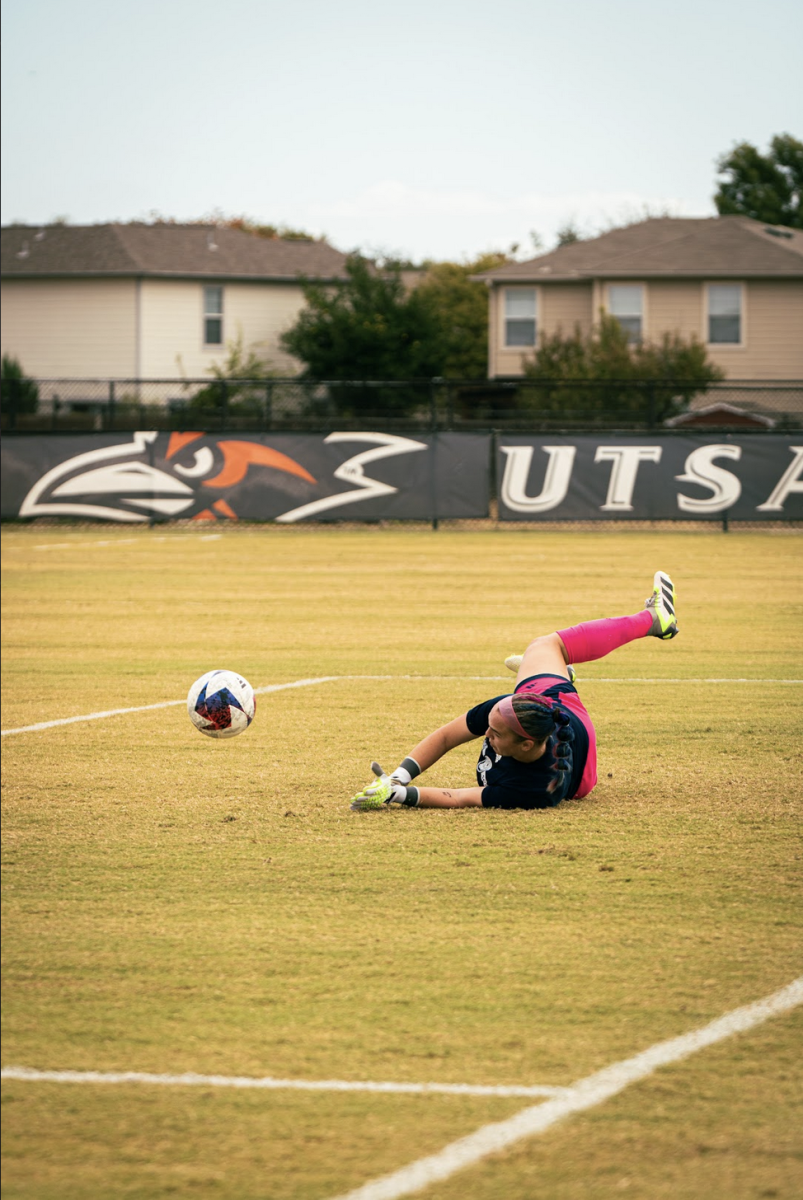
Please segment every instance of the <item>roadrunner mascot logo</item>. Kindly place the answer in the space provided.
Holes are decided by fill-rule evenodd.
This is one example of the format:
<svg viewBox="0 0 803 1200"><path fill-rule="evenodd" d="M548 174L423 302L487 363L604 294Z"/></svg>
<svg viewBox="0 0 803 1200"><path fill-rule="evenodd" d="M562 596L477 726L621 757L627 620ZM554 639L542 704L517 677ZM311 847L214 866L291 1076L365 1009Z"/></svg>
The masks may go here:
<svg viewBox="0 0 803 1200"><path fill-rule="evenodd" d="M256 442L223 439L192 446L206 436L201 432L171 433L163 459L156 465L155 447L157 432L135 432L131 443L114 445L82 453L57 465L40 478L27 495L20 509L20 516L65 515L137 522L158 518L190 517L201 520L237 519L237 514L225 497L213 493L232 489L244 480L251 467L260 466L288 474L313 485L317 482L305 468L287 455Z"/></svg>
<svg viewBox="0 0 803 1200"><path fill-rule="evenodd" d="M331 433L323 443L368 442L370 446L334 468L333 478L355 485L352 491L321 496L317 480L305 467L287 455L261 442L208 437L204 432L171 433L162 457L157 451L158 432L142 431L134 433L131 441L81 453L51 468L31 487L18 512L21 517L62 515L128 522L143 522L155 519L236 520L241 500L251 517L289 523L354 502L397 492L397 488L366 476L363 467L375 460L426 449L426 445L401 436L376 433ZM253 484L260 489L259 515L250 513L255 501L247 502ZM265 512L267 491L285 512ZM271 473L263 482L258 469ZM297 502L286 510L288 499Z"/></svg>

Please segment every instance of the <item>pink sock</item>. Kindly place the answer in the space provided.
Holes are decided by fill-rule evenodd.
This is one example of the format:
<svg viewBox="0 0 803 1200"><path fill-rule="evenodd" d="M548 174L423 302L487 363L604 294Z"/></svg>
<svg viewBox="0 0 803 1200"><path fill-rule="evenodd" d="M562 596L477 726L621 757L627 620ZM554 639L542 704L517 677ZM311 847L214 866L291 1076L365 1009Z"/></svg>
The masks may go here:
<svg viewBox="0 0 803 1200"><path fill-rule="evenodd" d="M579 624L558 632L566 648L569 663L583 663L602 658L617 648L649 634L653 624L653 613L645 609L635 615L595 620Z"/></svg>

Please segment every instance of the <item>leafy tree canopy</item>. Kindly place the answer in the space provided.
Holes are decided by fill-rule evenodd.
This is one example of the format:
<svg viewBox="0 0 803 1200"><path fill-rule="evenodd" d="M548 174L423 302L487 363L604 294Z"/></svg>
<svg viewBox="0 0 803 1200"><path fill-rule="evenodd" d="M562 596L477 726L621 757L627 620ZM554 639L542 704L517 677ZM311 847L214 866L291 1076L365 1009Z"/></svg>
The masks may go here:
<svg viewBox="0 0 803 1200"><path fill-rule="evenodd" d="M490 252L469 263L439 262L430 264L417 290L420 296L430 308L438 326L441 355L439 374L446 377L464 379L478 379L486 377L488 358L488 298L486 286L471 277L504 265L509 260L506 254Z"/></svg>
<svg viewBox="0 0 803 1200"><path fill-rule="evenodd" d="M803 212L801 208L801 194L803 190L803 143L789 134L773 136L768 154L763 154L749 142L740 143L718 161L718 173L725 175L714 198L719 215L743 215L762 222L799 229L803 228Z"/></svg>
<svg viewBox="0 0 803 1200"><path fill-rule="evenodd" d="M245 349L241 330L236 339L227 343L225 360L212 364L207 370L215 379L188 399L188 408L192 411L216 411L228 407L229 412L238 415L257 415L262 413L265 401L264 387L254 386L254 382L275 377L279 374L267 360L260 357L254 348Z"/></svg>
<svg viewBox="0 0 803 1200"><path fill-rule="evenodd" d="M282 348L305 364L305 377L315 379L392 380L432 377L441 374L443 355L439 342L439 327L435 315L418 288L406 289L398 265L389 265L379 272L368 259L356 254L347 258L345 283L335 288L312 284L305 287L306 306L294 326L281 337Z"/></svg>
<svg viewBox="0 0 803 1200"><path fill-rule="evenodd" d="M293 327L280 337L282 348L305 364L301 378L335 381L388 381L429 379L442 374L444 356L437 313L417 287L406 288L398 263L386 263L381 270L356 253L346 260L347 281L335 287L309 283L304 289L306 304ZM420 387L372 389L344 384L329 389L329 400L342 415L356 415L373 411L402 416L420 406L426 395Z"/></svg>
<svg viewBox="0 0 803 1200"><path fill-rule="evenodd" d="M0 394L3 411L22 413L32 413L37 411L39 398L39 390L35 381L26 376L18 359L8 354L3 354L0 372Z"/></svg>
<svg viewBox="0 0 803 1200"><path fill-rule="evenodd" d="M724 372L708 360L706 349L695 337L687 341L677 335L665 334L659 343L629 343L627 333L615 317L602 311L599 325L585 335L578 326L568 337L561 332L545 337L524 369L526 380L544 385L531 393L531 405L543 411L572 410L637 416L649 409L655 420L663 420L684 410L695 394L705 390L708 384L724 378Z"/></svg>
<svg viewBox="0 0 803 1200"><path fill-rule="evenodd" d="M575 243L582 240L583 235L573 219L566 222L557 230L556 239L556 248Z"/></svg>
<svg viewBox="0 0 803 1200"><path fill-rule="evenodd" d="M255 236L269 240L279 239L311 242L316 241L326 242L326 238L316 238L312 233L285 225L276 225L265 223L245 215L229 215L217 208L208 214L197 219L185 220L164 216L156 210L151 211L145 223L157 225L207 225L212 224L225 228L237 229Z"/></svg>

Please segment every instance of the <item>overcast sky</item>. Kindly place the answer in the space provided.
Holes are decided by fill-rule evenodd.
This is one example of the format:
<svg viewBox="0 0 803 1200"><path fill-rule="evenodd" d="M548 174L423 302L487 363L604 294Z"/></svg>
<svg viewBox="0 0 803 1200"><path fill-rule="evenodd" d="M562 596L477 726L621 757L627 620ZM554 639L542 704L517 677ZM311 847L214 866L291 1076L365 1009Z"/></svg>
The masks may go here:
<svg viewBox="0 0 803 1200"><path fill-rule="evenodd" d="M45 223L61 216L76 224L166 216L189 221L218 211L325 235L339 249L461 260L516 242L532 257L531 230L549 247L566 221L589 234L664 209L677 216L713 216L717 158L741 140L767 150L771 136L784 131L803 138L803 4L797 0L735 6L731 0L674 0L673 5L619 0L227 0L3 0L2 222Z"/></svg>

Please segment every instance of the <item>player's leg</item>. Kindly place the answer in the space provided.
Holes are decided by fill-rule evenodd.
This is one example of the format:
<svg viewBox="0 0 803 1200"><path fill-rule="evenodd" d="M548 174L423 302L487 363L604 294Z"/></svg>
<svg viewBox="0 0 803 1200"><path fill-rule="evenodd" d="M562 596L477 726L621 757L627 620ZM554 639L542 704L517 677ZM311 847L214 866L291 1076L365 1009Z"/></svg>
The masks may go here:
<svg viewBox="0 0 803 1200"><path fill-rule="evenodd" d="M517 666L517 683L534 674L553 673L570 679L569 664L593 661L634 640L647 636L653 636L666 640L673 638L678 631L675 607L675 590L670 578L664 571L655 573L653 590L642 611L631 616L607 618L585 622L537 639L530 645L519 663L516 656L510 656L505 663L512 669Z"/></svg>
<svg viewBox="0 0 803 1200"><path fill-rule="evenodd" d="M522 656L515 656L518 660L516 684L535 675L548 674L569 680L568 655L562 639L559 633L555 632L537 638L529 645ZM514 656L506 660L506 665L510 665Z"/></svg>

